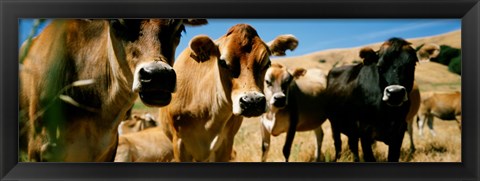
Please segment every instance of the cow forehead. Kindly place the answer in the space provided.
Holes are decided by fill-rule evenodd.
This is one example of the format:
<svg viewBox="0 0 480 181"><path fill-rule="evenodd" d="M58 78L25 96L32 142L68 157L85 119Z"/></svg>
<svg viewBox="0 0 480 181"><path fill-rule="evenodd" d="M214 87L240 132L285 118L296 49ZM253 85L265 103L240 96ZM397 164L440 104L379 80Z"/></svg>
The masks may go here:
<svg viewBox="0 0 480 181"><path fill-rule="evenodd" d="M261 40L257 33L255 29L249 25L243 24L238 24L229 29L227 33L223 38L223 42L221 45L222 56L238 59L242 59L247 58L249 63L252 60L262 65L267 63L269 60L270 53L268 48L266 44Z"/></svg>
<svg viewBox="0 0 480 181"><path fill-rule="evenodd" d="M273 81L277 81L278 80L280 84L281 83L289 79L289 75L290 76L286 68L284 67L278 67L274 65L271 65L273 66L269 68L266 74L267 76L267 80Z"/></svg>

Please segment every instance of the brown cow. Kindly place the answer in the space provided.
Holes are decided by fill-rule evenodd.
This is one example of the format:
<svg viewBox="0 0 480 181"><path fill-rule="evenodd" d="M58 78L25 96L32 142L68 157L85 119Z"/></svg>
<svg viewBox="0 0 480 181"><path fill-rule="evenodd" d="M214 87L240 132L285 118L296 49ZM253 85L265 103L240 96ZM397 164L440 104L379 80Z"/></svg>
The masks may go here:
<svg viewBox="0 0 480 181"><path fill-rule="evenodd" d="M115 162L168 162L173 160L173 149L171 140L165 134L163 128L155 127L132 133L119 136L119 141L115 158Z"/></svg>
<svg viewBox="0 0 480 181"><path fill-rule="evenodd" d="M418 114L417 124L418 124L419 135L422 136L423 134L423 127L426 120L431 133L434 137L436 134L433 128L433 116L443 120L456 120L461 130L461 94L458 90L454 92L446 93L432 93L431 95L427 96L422 100Z"/></svg>
<svg viewBox="0 0 480 181"><path fill-rule="evenodd" d="M420 93L418 86L416 83L415 81L412 90L409 94L410 104L410 108L406 118L407 124L407 131L409 135L410 139L410 154L414 152L415 150L415 148L413 138L413 123L415 116L416 116L419 109L421 100Z"/></svg>
<svg viewBox="0 0 480 181"><path fill-rule="evenodd" d="M317 147L316 155L319 162L321 158L321 149L323 137L323 130L321 126L326 119L326 114L317 108L323 107L323 97L321 93L326 88L326 73L319 69L310 69L306 70L302 68L298 68L290 73L285 66L274 62L265 75L265 85L264 90L269 110L261 116L262 126L262 162L266 161L267 156L270 144L270 135L277 136L282 133L286 132L288 138L282 151L287 162L295 132L289 132L290 126L294 123L296 126L295 131L305 131L314 130L316 135Z"/></svg>
<svg viewBox="0 0 480 181"><path fill-rule="evenodd" d="M266 101L262 92L265 72L270 65L269 55L282 55L288 49L293 50L298 44L297 39L291 35L285 35L278 37L268 45L262 41L254 28L246 24L239 24L230 28L226 34L214 41L203 35L197 36L192 39L188 48L183 51L175 63L174 68L177 72L177 92L173 94L172 103L166 107L160 109L159 119L165 127L169 127L168 134L173 140L175 161L227 161L231 160L233 141L235 135L239 129L244 117L260 116L266 109Z"/></svg>
<svg viewBox="0 0 480 181"><path fill-rule="evenodd" d="M143 116L134 115L130 118L121 122L118 127L118 131L119 135L122 135L141 131L150 128L156 127L157 123L154 117L148 113Z"/></svg>
<svg viewBox="0 0 480 181"><path fill-rule="evenodd" d="M173 64L175 51L185 24L195 25L206 24L206 20L157 19L83 20L75 20L64 19L52 21L32 42L30 47L22 47L21 52L29 50L24 62L20 76L21 85L20 92L20 110L28 110L28 122L30 129L28 151L29 161L72 161L76 162L97 161L113 161L117 145L117 127L128 109L132 107L134 100L138 97L148 106L164 106L170 103L172 93L175 89L176 75L171 66Z"/></svg>

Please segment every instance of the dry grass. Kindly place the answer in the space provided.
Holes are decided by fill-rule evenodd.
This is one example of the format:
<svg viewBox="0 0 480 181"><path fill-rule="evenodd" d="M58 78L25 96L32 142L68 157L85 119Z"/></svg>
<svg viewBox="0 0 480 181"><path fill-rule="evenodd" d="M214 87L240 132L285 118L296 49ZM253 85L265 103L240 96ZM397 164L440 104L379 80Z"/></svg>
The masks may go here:
<svg viewBox="0 0 480 181"><path fill-rule="evenodd" d="M447 121L435 120L434 128L438 134L434 137L428 133L430 132L425 128L423 137L418 137L418 132L416 127L414 127L414 141L416 148L416 152L409 158L409 150L410 142L409 135L405 133L400 161L421 162L461 162L461 133L455 121ZM259 162L261 159L261 145L260 122L258 118L252 118L244 120L240 130L236 136L234 147L237 153L236 161L241 162ZM316 159L314 154L316 147L315 137L312 130L307 132L297 132L296 136L291 149L290 161L295 162L310 162ZM285 160L282 153L283 144L285 140L285 133L279 136L271 138L271 146L267 162L282 162ZM335 151L329 123L328 121L321 126L324 130L325 134L322 146L322 152L325 157L325 161L329 162L333 160ZM383 162L387 161L388 146L381 142L377 142L374 149L374 154L378 161ZM353 161L353 156L348 148L346 136L342 135L342 155L339 162L349 162ZM360 145L359 144L360 156L362 154Z"/></svg>
<svg viewBox="0 0 480 181"><path fill-rule="evenodd" d="M461 162L461 133L455 121L444 121L435 118L434 123L434 128L436 132L436 136L432 136L425 125L422 138L420 137L416 126L413 127L413 135L416 148L416 152L409 158L410 140L409 135L405 133L400 160L402 162ZM260 122L259 118L249 118L244 120L240 129L235 138L234 148L236 152L236 162L260 162L262 153L261 148L261 141ZM313 162L315 158L316 143L313 131L297 132L291 150L291 154L289 160L292 162ZM267 162L285 162L282 152L286 134L282 134L276 137L271 136L271 145L268 157ZM333 161L335 150L331 133L330 124L327 120L322 126L325 133L322 146L322 152L324 156L324 161L329 162ZM388 146L380 142L376 142L374 149L374 154L378 162L387 162ZM339 162L353 162L353 156L348 148L347 137L342 134L342 153ZM147 112L153 115L157 116L158 109L152 108L135 109L134 114L143 114ZM362 154L361 147L359 142L359 147L360 157Z"/></svg>

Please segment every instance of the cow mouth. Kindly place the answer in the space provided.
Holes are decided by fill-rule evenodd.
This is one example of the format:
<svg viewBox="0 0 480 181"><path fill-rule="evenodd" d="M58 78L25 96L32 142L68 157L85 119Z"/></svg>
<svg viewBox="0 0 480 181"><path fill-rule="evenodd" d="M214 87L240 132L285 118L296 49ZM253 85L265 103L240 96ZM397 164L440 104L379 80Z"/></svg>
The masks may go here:
<svg viewBox="0 0 480 181"><path fill-rule="evenodd" d="M389 99L385 101L387 105L391 106L392 107L399 107L403 105L404 101L403 97L400 97L396 96L398 97L391 96L393 97L389 97Z"/></svg>
<svg viewBox="0 0 480 181"><path fill-rule="evenodd" d="M139 94L140 98L145 105L150 106L156 106L160 107L168 105L171 101L172 97L172 92L162 90L160 91L140 91Z"/></svg>

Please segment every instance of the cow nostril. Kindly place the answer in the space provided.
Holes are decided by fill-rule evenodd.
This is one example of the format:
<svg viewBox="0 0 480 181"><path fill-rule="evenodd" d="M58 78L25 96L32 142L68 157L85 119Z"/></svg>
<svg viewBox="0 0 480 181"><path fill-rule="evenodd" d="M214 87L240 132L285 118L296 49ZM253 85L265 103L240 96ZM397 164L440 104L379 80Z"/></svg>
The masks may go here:
<svg viewBox="0 0 480 181"><path fill-rule="evenodd" d="M150 71L149 73L146 69L145 71L145 68L141 68L139 72L139 78L141 82L150 82L152 79L152 75Z"/></svg>
<svg viewBox="0 0 480 181"><path fill-rule="evenodd" d="M285 101L286 99L286 97L284 96L274 96L274 99L277 101Z"/></svg>
<svg viewBox="0 0 480 181"><path fill-rule="evenodd" d="M245 103L243 104L251 102L251 98L250 100L249 96L242 96L240 99L240 103Z"/></svg>

